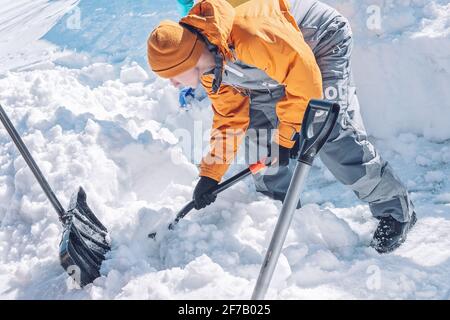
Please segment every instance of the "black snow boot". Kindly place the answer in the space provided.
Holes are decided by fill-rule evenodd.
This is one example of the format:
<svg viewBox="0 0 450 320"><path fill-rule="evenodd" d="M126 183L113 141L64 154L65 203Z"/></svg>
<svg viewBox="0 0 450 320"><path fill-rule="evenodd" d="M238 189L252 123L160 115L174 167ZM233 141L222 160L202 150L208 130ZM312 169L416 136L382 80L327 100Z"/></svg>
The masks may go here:
<svg viewBox="0 0 450 320"><path fill-rule="evenodd" d="M379 254L386 253L390 253L396 249L406 240L408 231L413 227L417 220L415 212L414 211L409 221L403 223L398 221L390 216L381 218L378 226L375 232L371 245Z"/></svg>

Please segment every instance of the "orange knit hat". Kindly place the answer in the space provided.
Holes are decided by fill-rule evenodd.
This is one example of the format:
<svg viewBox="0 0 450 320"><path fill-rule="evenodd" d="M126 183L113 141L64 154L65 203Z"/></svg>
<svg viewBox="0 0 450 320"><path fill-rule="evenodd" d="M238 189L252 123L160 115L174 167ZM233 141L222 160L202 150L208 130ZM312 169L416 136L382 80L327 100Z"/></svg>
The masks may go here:
<svg viewBox="0 0 450 320"><path fill-rule="evenodd" d="M195 67L205 47L205 45L198 36L175 22L167 20L161 22L152 32L149 37L147 44L148 46L147 51L149 64L153 71L163 78L170 78L180 74L190 69Z"/></svg>

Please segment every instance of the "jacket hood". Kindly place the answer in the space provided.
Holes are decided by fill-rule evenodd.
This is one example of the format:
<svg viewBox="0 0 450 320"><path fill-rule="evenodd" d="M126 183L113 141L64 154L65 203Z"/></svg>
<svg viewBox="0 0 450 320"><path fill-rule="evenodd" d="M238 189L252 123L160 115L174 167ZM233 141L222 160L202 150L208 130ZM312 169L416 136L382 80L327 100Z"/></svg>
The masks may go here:
<svg viewBox="0 0 450 320"><path fill-rule="evenodd" d="M194 28L210 41L209 42L217 47L222 56L229 59L232 59L232 54L229 48L229 39L233 26L235 15L235 9L227 1L219 0L205 0L198 3L190 10L189 14L180 20L180 24L189 26Z"/></svg>

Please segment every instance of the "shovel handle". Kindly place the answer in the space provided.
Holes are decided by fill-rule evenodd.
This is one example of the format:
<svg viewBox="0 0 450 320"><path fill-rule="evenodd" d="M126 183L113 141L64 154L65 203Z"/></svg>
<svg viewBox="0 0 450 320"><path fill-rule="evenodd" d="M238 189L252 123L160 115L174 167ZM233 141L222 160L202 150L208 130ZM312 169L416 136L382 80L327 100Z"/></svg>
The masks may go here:
<svg viewBox="0 0 450 320"><path fill-rule="evenodd" d="M260 273L253 292L252 300L263 300L268 289L291 224L295 212L296 206L299 200L314 159L329 138L334 128L338 118L340 109L339 105L325 101L311 100L304 115L301 134L301 142L298 162L292 176L290 183L270 244L266 253L264 261L261 267ZM325 120L318 131L313 131L312 125L319 111L328 113Z"/></svg>
<svg viewBox="0 0 450 320"><path fill-rule="evenodd" d="M298 161L312 166L315 157L319 152L330 136L337 122L339 116L340 108L339 104L322 100L311 100L305 113L301 131L299 155ZM317 133L311 136L309 135L311 127L318 112L326 112L327 114L325 121L323 122L318 130L313 130Z"/></svg>

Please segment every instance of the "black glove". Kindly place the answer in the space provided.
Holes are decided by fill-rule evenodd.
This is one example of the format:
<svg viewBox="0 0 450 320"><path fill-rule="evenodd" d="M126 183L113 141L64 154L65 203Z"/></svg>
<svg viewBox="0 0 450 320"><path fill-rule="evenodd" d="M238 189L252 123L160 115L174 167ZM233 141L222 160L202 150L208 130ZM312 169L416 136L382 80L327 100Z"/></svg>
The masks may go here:
<svg viewBox="0 0 450 320"><path fill-rule="evenodd" d="M195 205L195 209L198 210L204 208L212 203L216 200L217 197L218 196L208 192L210 190L214 187L218 185L217 181L208 177L204 177L202 176L196 186L194 191L193 198Z"/></svg>
<svg viewBox="0 0 450 320"><path fill-rule="evenodd" d="M277 166L288 166L289 164L291 149L281 146L276 143L272 143L271 148L269 155L270 157L274 157L272 159L272 165Z"/></svg>
<svg viewBox="0 0 450 320"><path fill-rule="evenodd" d="M293 159L297 159L299 156L300 140L301 139L296 139L296 141L293 148L290 151L290 158Z"/></svg>

